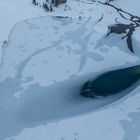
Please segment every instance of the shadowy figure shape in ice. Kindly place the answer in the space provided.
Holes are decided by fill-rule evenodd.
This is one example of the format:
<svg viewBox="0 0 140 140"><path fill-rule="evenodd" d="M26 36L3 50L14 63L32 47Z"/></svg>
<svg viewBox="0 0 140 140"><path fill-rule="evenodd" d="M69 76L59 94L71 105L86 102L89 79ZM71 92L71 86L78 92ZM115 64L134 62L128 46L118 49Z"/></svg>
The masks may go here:
<svg viewBox="0 0 140 140"><path fill-rule="evenodd" d="M115 70L104 73L100 75L96 78L92 80L87 81L83 86L81 90L81 95L88 97L99 98L113 95L118 93L129 88L130 87L140 79L140 65L136 65L138 66L134 66L126 68Z"/></svg>

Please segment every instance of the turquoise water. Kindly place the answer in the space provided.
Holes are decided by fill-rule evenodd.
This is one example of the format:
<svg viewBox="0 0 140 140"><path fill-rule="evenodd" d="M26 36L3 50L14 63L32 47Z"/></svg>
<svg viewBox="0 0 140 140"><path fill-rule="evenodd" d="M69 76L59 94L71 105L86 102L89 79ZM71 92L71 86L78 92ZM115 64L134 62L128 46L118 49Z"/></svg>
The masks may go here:
<svg viewBox="0 0 140 140"><path fill-rule="evenodd" d="M110 71L102 74L93 79L86 82L83 86L81 90L81 95L85 96L86 97L101 97L113 95L121 92L129 88L135 84L140 78L140 65L136 65L138 66L134 66L126 68Z"/></svg>

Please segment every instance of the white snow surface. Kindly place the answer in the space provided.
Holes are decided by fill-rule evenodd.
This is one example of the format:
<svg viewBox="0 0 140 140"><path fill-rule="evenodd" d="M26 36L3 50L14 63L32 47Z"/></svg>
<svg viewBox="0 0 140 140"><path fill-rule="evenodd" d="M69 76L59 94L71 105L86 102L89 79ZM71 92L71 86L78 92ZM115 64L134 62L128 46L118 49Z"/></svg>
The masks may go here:
<svg viewBox="0 0 140 140"><path fill-rule="evenodd" d="M4 40L8 40L8 45L2 48L2 53L0 71L0 140L88 140L104 140L140 140L140 85L136 88L128 93L121 93L115 96L103 99L96 100L83 98L79 95L81 86L89 79L100 73L110 70L137 64L139 64L140 51L139 46L139 36L140 30L138 27L133 36L134 47L135 55L128 50L126 42L118 35L113 34L106 38L107 29L108 25L115 23L116 16L120 22L127 22L119 16L117 12L113 9L93 1L69 1L65 4L58 7L51 13L47 13L37 6L33 6L30 0L13 0L12 4L9 0L3 0L0 4L0 30L3 34L0 35L0 43ZM116 0L114 4L139 16L139 6L132 7L131 2ZM139 4L138 0L132 1L137 6ZM68 16L68 18L61 18L55 16ZM102 15L104 15L102 21L98 21Z"/></svg>

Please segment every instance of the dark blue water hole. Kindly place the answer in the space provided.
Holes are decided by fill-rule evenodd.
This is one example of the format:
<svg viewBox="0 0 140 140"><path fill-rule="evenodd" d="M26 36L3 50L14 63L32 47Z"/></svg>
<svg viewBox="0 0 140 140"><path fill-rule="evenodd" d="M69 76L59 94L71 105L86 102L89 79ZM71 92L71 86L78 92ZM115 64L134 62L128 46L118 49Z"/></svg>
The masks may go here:
<svg viewBox="0 0 140 140"><path fill-rule="evenodd" d="M140 78L140 65L135 65L137 66L133 66L126 68L124 68L116 70L106 72L102 74L101 74L95 78L92 79L86 82L83 86L81 90L81 95L85 96L86 97L90 97L97 98L109 96L114 95L123 91L133 86Z"/></svg>

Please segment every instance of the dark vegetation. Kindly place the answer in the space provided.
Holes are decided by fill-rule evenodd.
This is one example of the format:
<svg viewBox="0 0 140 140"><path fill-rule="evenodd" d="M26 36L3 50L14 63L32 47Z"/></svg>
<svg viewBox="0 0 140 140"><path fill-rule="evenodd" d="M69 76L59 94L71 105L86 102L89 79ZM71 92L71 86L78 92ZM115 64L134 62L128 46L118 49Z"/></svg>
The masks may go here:
<svg viewBox="0 0 140 140"><path fill-rule="evenodd" d="M43 9L47 10L45 11L50 11L50 9L46 3L43 3Z"/></svg>
<svg viewBox="0 0 140 140"><path fill-rule="evenodd" d="M37 4L36 0L32 0L32 2L34 5L38 5Z"/></svg>
<svg viewBox="0 0 140 140"><path fill-rule="evenodd" d="M32 2L35 6L39 6L43 8L45 11L49 11L52 12L53 10L52 6L53 8L53 6L58 7L60 4L65 3L66 3L66 0L52 0L51 3L47 0L45 0L47 1L42 4L44 5L39 4L36 0L32 0Z"/></svg>
<svg viewBox="0 0 140 140"><path fill-rule="evenodd" d="M126 41L127 41L127 45L130 51L133 52L134 52L132 44L132 38L131 38L133 33L135 30L134 25L135 27L135 25L131 23L130 24L126 24L118 23L120 24L115 24L108 27L109 30L108 31L107 36L112 33L121 34L123 33L126 34L126 35L122 37L122 39L127 38Z"/></svg>
<svg viewBox="0 0 140 140"><path fill-rule="evenodd" d="M115 9L122 18L128 21L128 24L121 23L117 23L113 25L111 25L107 28L109 28L107 36L111 34L112 33L120 34L124 33L125 35L121 38L124 39L126 38L126 42L128 47L131 52L134 52L133 47L132 37L133 33L134 32L136 28L140 26L140 17L134 15L121 9L122 8L119 8L111 4L110 2L114 1L112 0L110 0L108 1L104 3L103 3L99 1L100 4L106 5L111 7Z"/></svg>
<svg viewBox="0 0 140 140"><path fill-rule="evenodd" d="M68 2L65 0L53 0L53 3L52 4L57 7L58 5Z"/></svg>

